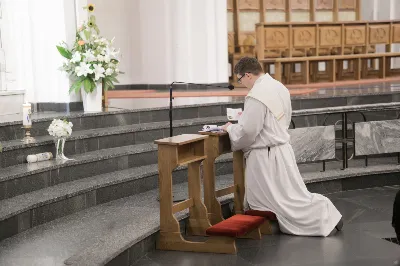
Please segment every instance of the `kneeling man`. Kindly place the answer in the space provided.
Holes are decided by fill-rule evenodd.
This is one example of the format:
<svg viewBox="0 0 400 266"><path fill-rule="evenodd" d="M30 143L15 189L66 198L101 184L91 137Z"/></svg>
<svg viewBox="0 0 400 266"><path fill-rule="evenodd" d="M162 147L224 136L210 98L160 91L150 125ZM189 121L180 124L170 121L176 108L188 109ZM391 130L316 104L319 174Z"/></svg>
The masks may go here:
<svg viewBox="0 0 400 266"><path fill-rule="evenodd" d="M245 203L251 210L268 211L274 212L277 216L281 231L290 234L306 236L327 236L343 227L342 216L329 199L322 195L309 192L298 169L292 147L289 142L290 138L288 131L291 120L292 109L289 91L284 85L267 74L263 74L261 66L255 58L244 57L235 66L235 72L238 76L238 81L250 90L246 98L244 109L237 124L228 123L221 128L229 133L233 150L243 150L246 158L246 180Z"/></svg>

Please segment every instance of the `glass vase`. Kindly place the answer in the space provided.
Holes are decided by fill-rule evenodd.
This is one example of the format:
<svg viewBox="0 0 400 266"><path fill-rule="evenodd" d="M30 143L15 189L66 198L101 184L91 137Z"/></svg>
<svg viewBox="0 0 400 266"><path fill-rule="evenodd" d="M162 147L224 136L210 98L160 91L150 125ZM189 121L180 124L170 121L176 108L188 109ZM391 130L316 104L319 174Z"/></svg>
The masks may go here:
<svg viewBox="0 0 400 266"><path fill-rule="evenodd" d="M64 150L66 138L58 138L55 140L56 150L56 157L55 155L56 160L69 160L64 154Z"/></svg>

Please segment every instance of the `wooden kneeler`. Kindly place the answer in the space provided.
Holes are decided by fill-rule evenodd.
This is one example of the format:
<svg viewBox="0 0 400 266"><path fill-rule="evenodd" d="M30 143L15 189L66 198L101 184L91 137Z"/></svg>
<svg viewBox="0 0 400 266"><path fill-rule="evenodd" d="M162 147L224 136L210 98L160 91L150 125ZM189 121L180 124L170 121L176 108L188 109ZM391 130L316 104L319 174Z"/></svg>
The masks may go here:
<svg viewBox="0 0 400 266"><path fill-rule="evenodd" d="M208 216L211 224L214 225L224 220L222 216L221 206L217 198L229 194L234 193L234 199L235 213L256 216L260 216L266 218L260 229L262 234L268 235L272 234L272 228L269 220L277 220L275 215L275 219L271 219L271 215L266 214L266 212L258 212L259 215L251 214L251 211L244 213L244 205L243 207L245 188L245 177L244 156L242 151L237 151L233 152L233 167L234 185L215 191L215 161L220 155L231 152L231 148L229 134L225 132L198 132L209 137L206 140L206 158L204 162L203 172L204 194L204 202L208 212Z"/></svg>
<svg viewBox="0 0 400 266"><path fill-rule="evenodd" d="M205 153L205 140L208 136L185 134L155 141L158 147L159 186L160 198L160 231L159 238L157 242L157 249L168 250L203 252L236 254L235 237L254 237L260 234L259 227L263 223L264 219L260 217L235 219L226 220L222 223L212 227L207 216L207 209L201 200L200 179L200 164L206 158ZM188 165L188 177L189 199L173 205L172 184L172 172L177 166ZM196 235L209 235L208 239L204 242L194 242L185 240L182 236L179 223L174 214L189 207L189 216L188 229L189 233Z"/></svg>

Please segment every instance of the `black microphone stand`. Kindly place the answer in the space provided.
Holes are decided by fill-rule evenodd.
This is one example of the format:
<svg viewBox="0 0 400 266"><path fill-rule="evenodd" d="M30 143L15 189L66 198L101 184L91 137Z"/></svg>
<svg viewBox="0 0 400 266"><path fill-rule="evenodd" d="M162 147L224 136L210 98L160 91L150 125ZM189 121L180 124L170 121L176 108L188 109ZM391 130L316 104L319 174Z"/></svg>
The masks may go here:
<svg viewBox="0 0 400 266"><path fill-rule="evenodd" d="M173 84L183 84L194 85L203 86L224 88L228 88L229 90L233 90L234 88L234 86L232 85L224 86L205 84L201 84L182 82L177 82L175 81L170 84L170 89L169 87L170 93L170 102L169 109L170 129L170 137L174 136L173 135L172 119L173 111L173 97L172 93L173 89ZM173 202L180 202L186 199L186 197L178 196L173 195ZM157 197L158 202L159 201L159 197Z"/></svg>
<svg viewBox="0 0 400 266"><path fill-rule="evenodd" d="M224 86L208 84L202 84L183 82L179 82L175 81L170 84L170 101L169 110L170 128L170 137L174 136L173 135L172 119L173 99L172 93L173 89L173 84L182 84L195 85L209 87L228 88L229 90L233 90L234 88L234 86L232 85Z"/></svg>

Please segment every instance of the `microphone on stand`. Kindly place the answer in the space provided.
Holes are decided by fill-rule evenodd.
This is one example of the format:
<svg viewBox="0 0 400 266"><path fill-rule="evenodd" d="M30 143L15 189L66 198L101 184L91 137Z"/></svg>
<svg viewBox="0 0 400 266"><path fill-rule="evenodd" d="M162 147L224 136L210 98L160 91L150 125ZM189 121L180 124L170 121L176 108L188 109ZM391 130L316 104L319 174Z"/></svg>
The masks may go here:
<svg viewBox="0 0 400 266"><path fill-rule="evenodd" d="M234 86L230 84L231 85L225 86L216 85L208 84L201 84L185 82L184 82L175 81L170 84L170 103L169 110L170 128L170 137L174 136L173 135L172 120L172 113L173 105L172 101L173 99L172 92L173 88L173 84L182 84L195 85L209 87L228 88L226 89L233 90L234 88Z"/></svg>

